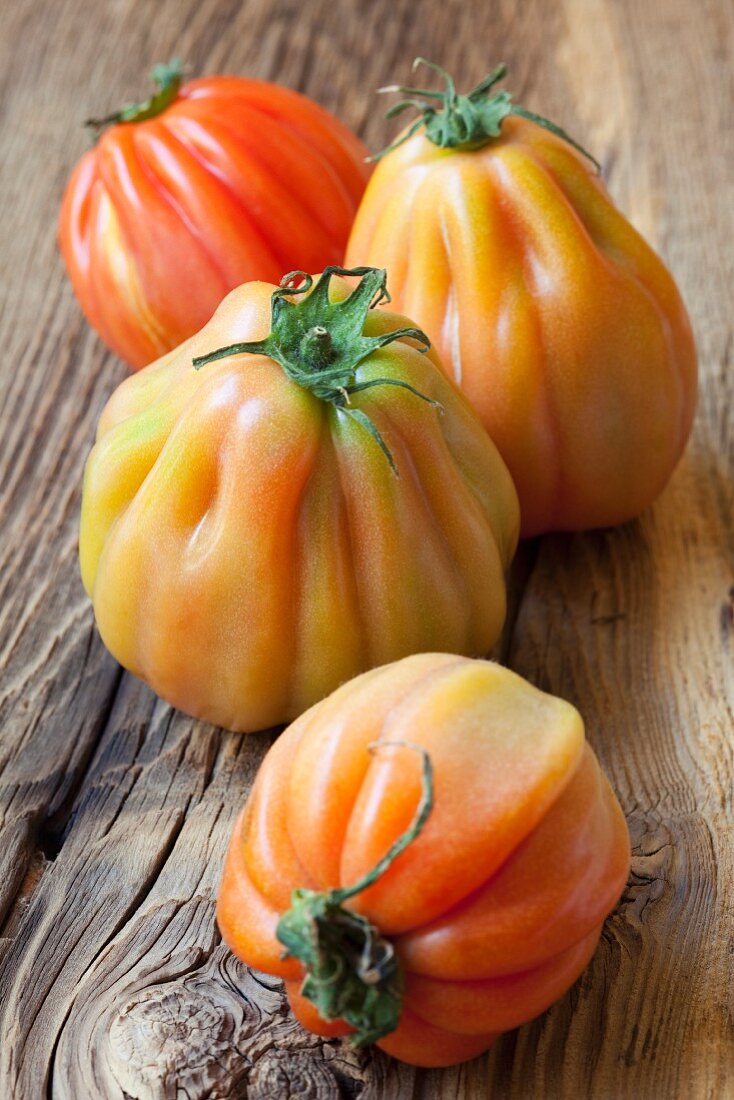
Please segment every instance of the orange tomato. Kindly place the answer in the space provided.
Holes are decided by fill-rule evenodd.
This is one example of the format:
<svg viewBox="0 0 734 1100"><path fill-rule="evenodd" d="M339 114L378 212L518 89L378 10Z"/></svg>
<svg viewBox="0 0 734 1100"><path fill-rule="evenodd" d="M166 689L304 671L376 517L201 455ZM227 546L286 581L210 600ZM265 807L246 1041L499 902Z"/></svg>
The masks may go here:
<svg viewBox="0 0 734 1100"><path fill-rule="evenodd" d="M284 978L293 1010L306 1027L324 1035L353 1034L359 1042L377 1038L380 1047L404 1061L423 1066L444 1066L479 1054L502 1032L535 1017L566 991L592 958L605 918L618 899L629 870L629 839L622 811L585 738L582 720L572 705L541 692L501 665L441 654L421 654L365 674L340 688L293 723L270 749L232 835L218 901L218 922L226 943L247 964ZM433 774L432 799L424 765L423 789L416 748L427 755Z"/></svg>
<svg viewBox="0 0 734 1100"><path fill-rule="evenodd" d="M283 272L298 267L312 272L341 261L352 220L369 174L364 146L343 124L307 97L277 85L257 80L218 76L181 83L180 69L175 65L154 69L159 91L145 104L131 105L99 125L111 124L77 165L64 195L59 224L60 246L73 286L88 321L113 350L136 369L148 364L199 330L227 292L244 282L259 279L277 282Z"/></svg>
<svg viewBox="0 0 734 1100"><path fill-rule="evenodd" d="M80 539L81 570L103 640L119 661L180 709L235 730L251 731L287 721L356 673L413 652L441 647L469 654L485 654L499 635L505 612L504 573L516 546L519 524L517 498L506 467L467 401L420 346L422 335L398 315L369 307L384 296L385 272L368 270L355 288L328 270L308 295L301 289L252 282L230 293L202 332L150 367L126 379L107 403L85 472ZM197 371L191 361L199 355L210 360Z"/></svg>
<svg viewBox="0 0 734 1100"><path fill-rule="evenodd" d="M676 285L660 259L614 206L600 178L563 131L513 105L505 92L487 95L505 72L501 67L468 96L456 96L451 87L423 110L422 117L379 163L359 208L347 250L347 262L387 266L396 307L413 317L432 339L444 364L470 398L511 470L520 497L523 535L617 524L638 515L662 491L687 441L696 400L696 354L687 314Z"/></svg>

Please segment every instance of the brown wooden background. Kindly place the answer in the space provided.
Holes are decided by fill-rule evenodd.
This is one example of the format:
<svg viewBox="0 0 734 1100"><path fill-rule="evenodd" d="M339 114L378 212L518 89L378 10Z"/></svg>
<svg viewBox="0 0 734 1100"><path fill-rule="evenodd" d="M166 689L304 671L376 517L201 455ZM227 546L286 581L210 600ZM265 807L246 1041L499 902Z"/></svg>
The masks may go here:
<svg viewBox="0 0 734 1100"><path fill-rule="evenodd" d="M0 362L0 662L0 1097L9 1098L318 1097L401 1098L633 1097L637 1100L734 1097L732 1016L734 865L732 805L734 722L734 569L732 367L734 152L731 0L507 0L0 0ZM239 738L177 715L113 664L95 633L76 562L80 479L98 413L125 370L84 325L54 247L55 217L64 182L87 140L78 122L145 92L148 65L178 52L196 72L230 71L278 80L308 93L342 115L376 148L387 133L373 88L407 75L416 53L440 60L467 88L501 58L511 64L511 85L524 104L557 120L599 156L614 197L671 264L690 307L701 355L702 391L693 444L665 495L641 521L613 531L543 539L523 548L514 575L514 606L502 653L512 668L576 703L628 816L634 845L632 878L589 971L545 1017L500 1040L487 1057L443 1073L416 1071L336 1043L319 1043L291 1023L277 984L246 973L221 947L213 924L213 901L228 831L270 737Z"/></svg>

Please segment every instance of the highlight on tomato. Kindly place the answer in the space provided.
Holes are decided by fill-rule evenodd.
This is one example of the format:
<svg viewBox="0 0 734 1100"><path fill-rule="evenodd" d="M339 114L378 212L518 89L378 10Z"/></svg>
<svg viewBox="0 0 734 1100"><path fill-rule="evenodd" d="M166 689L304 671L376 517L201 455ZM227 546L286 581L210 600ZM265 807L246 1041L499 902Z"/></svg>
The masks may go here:
<svg viewBox="0 0 734 1100"><path fill-rule="evenodd" d="M181 710L237 731L253 731L290 720L353 675L411 653L439 648L472 655L486 654L502 630L506 602L504 574L516 547L520 522L516 494L506 467L467 400L443 373L423 334L405 318L378 307L388 300L384 270L327 268L319 278L292 272L278 288L258 281L233 290L198 336L122 383L105 408L85 471L80 534L81 574L104 642L118 661Z"/></svg>
<svg viewBox="0 0 734 1100"><path fill-rule="evenodd" d="M572 985L594 954L605 918L618 901L630 867L630 842L623 813L585 738L582 720L572 705L542 692L499 664L436 653L416 655L360 676L312 708L288 728L269 750L232 835L218 901L217 918L225 942L245 964L283 978L293 1011L305 1027L321 1035L348 1035L359 1045L373 1042L399 1059L418 1066L444 1066L477 1056L501 1033L539 1015Z"/></svg>
<svg viewBox="0 0 734 1100"><path fill-rule="evenodd" d="M612 203L592 158L561 129L513 102L508 92L495 90L506 69L501 65L467 95L459 95L449 75L435 65L446 81L445 91L397 88L406 97L387 113L391 116L413 106L420 114L380 159L359 209L347 248L347 264L375 264L388 268L396 307L410 315L429 334L445 366L470 398L507 463L519 492L523 535L606 526L634 518L656 498L669 479L689 435L696 400L697 364L690 324L677 286L661 261Z"/></svg>
<svg viewBox="0 0 734 1100"><path fill-rule="evenodd" d="M225 294L240 284L257 279L274 282L294 266L311 272L341 262L350 227L370 170L365 161L367 150L346 126L309 98L270 82L226 76L213 76L182 83L181 64L176 61L153 69L156 91L146 102L129 104L106 118L89 122L99 137L95 146L81 158L67 186L60 214L59 242L71 281L87 319L109 346L135 369L144 366L197 332L206 323Z"/></svg>

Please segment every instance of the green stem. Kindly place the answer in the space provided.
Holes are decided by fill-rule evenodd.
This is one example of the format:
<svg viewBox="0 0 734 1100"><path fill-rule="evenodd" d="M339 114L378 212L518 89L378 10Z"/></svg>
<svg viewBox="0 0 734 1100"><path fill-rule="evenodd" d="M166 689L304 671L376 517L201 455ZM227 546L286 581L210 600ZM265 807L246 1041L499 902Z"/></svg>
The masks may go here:
<svg viewBox="0 0 734 1100"><path fill-rule="evenodd" d="M420 753L422 758L422 787L421 798L411 823L405 831L392 845L374 867L352 886L332 891L332 898L340 902L348 899L365 890L384 874L397 857L413 842L422 831L433 808L434 794L434 786L433 769L430 757L426 750L413 743L402 740L392 740L383 742L374 742L367 747L371 753L383 747L390 746L408 747Z"/></svg>
<svg viewBox="0 0 734 1100"><path fill-rule="evenodd" d="M357 368L379 349L404 338L417 341L425 353L430 346L428 339L418 328L404 327L374 336L365 336L364 329L369 311L389 299L385 270L366 267L347 269L332 266L326 268L316 283L306 272L295 271L285 276L271 298L271 331L264 340L232 344L194 358L193 365L197 369L217 360L240 354L265 355L277 362L291 380L357 423L369 433L384 453L394 474L399 476L391 451L377 427L364 410L352 406L351 396L376 386L399 386L439 410L440 405L404 381L390 377L357 381ZM331 302L329 290L333 276L354 276L361 280L345 299Z"/></svg>
<svg viewBox="0 0 734 1100"><path fill-rule="evenodd" d="M594 157L555 123L512 102L512 95L504 90L488 94L506 76L506 65L500 64L466 95L458 95L452 78L441 66L417 57L412 68L422 64L433 69L443 77L447 87L442 91L427 90L404 86L392 85L377 90L381 92L397 92L405 97L386 111L386 117L391 118L412 107L419 111L419 116L398 139L370 158L374 162L403 144L422 128L426 137L438 147L469 151L481 148L500 135L504 120L511 116L522 117L544 128L569 144L592 162L599 172L602 167Z"/></svg>
<svg viewBox="0 0 734 1100"><path fill-rule="evenodd" d="M402 1008L403 978L401 968L392 944L364 916L344 907L343 903L368 888L384 874L398 856L420 835L432 810L434 798L433 768L428 753L421 747L406 741L384 741L369 745L369 752L392 745L411 747L422 756L422 788L420 801L410 825L372 869L353 885L328 891L294 890L290 909L281 917L276 930L277 937L286 949L283 957L296 957L303 965L306 972L300 993L312 1002L324 1020L343 1019L355 1029L353 1040L358 1047L376 1041L398 1027Z"/></svg>
<svg viewBox="0 0 734 1100"><path fill-rule="evenodd" d="M325 369L333 362L334 356L333 341L327 329L321 325L316 325L307 332L302 340L301 352L305 361L313 365L315 370Z"/></svg>
<svg viewBox="0 0 734 1100"><path fill-rule="evenodd" d="M128 103L117 111L101 119L87 119L84 124L95 132L97 138L106 127L116 124L138 122L153 118L160 114L177 98L180 88L183 70L182 63L178 58L174 58L167 64L158 64L151 70L151 78L157 89L146 101Z"/></svg>

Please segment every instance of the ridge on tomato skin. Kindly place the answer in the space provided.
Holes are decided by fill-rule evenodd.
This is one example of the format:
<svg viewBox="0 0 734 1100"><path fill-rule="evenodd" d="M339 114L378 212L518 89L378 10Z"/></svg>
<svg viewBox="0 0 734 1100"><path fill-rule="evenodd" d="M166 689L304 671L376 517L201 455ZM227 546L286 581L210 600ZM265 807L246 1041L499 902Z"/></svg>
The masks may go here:
<svg viewBox="0 0 734 1100"><path fill-rule="evenodd" d="M183 83L180 62L153 69L157 91L145 103L128 105L104 119L89 121L99 140L78 162L65 191L59 219L59 242L67 270L86 318L110 347L135 370L151 362L197 332L208 321L224 295L242 283L256 279L277 282L283 271L295 266L312 272L341 261L354 214L370 172L366 148L344 124L307 97L271 82L217 75Z"/></svg>
<svg viewBox="0 0 734 1100"><path fill-rule="evenodd" d="M444 92L396 88L408 97L392 111L415 107L421 114L383 154L361 202L349 240L345 262L387 266L396 307L411 315L433 341L444 365L471 400L512 473L520 498L523 536L558 530L578 530L618 524L639 515L663 490L686 445L696 404L697 360L689 319L678 289L662 262L614 205L589 155L559 127L513 103L508 93L495 88L505 71L502 65L467 96L458 96L449 75Z"/></svg>
<svg viewBox="0 0 734 1100"><path fill-rule="evenodd" d="M585 738L582 720L572 705L538 690L508 670L490 662L434 653L416 655L359 676L307 711L283 733L268 752L233 831L217 904L217 919L225 942L245 964L283 978L293 1011L306 1028L326 1036L350 1035L358 1044L376 1037L379 1048L419 1067L449 1065L483 1053L500 1033L538 1016L573 984L594 954L604 920L618 900L630 868L630 842L623 813ZM340 973L344 987L329 983Z"/></svg>
<svg viewBox="0 0 734 1100"><path fill-rule="evenodd" d="M253 731L289 721L352 675L413 652L441 647L469 654L486 654L499 635L506 611L505 573L516 547L519 527L517 496L506 468L470 405L443 373L424 337L406 318L376 307L386 296L384 271L329 269L319 278L292 272L280 287L254 282L231 292L202 331L173 352L123 382L104 409L85 471L79 547L82 576L102 638L116 659L179 709L236 731Z"/></svg>

